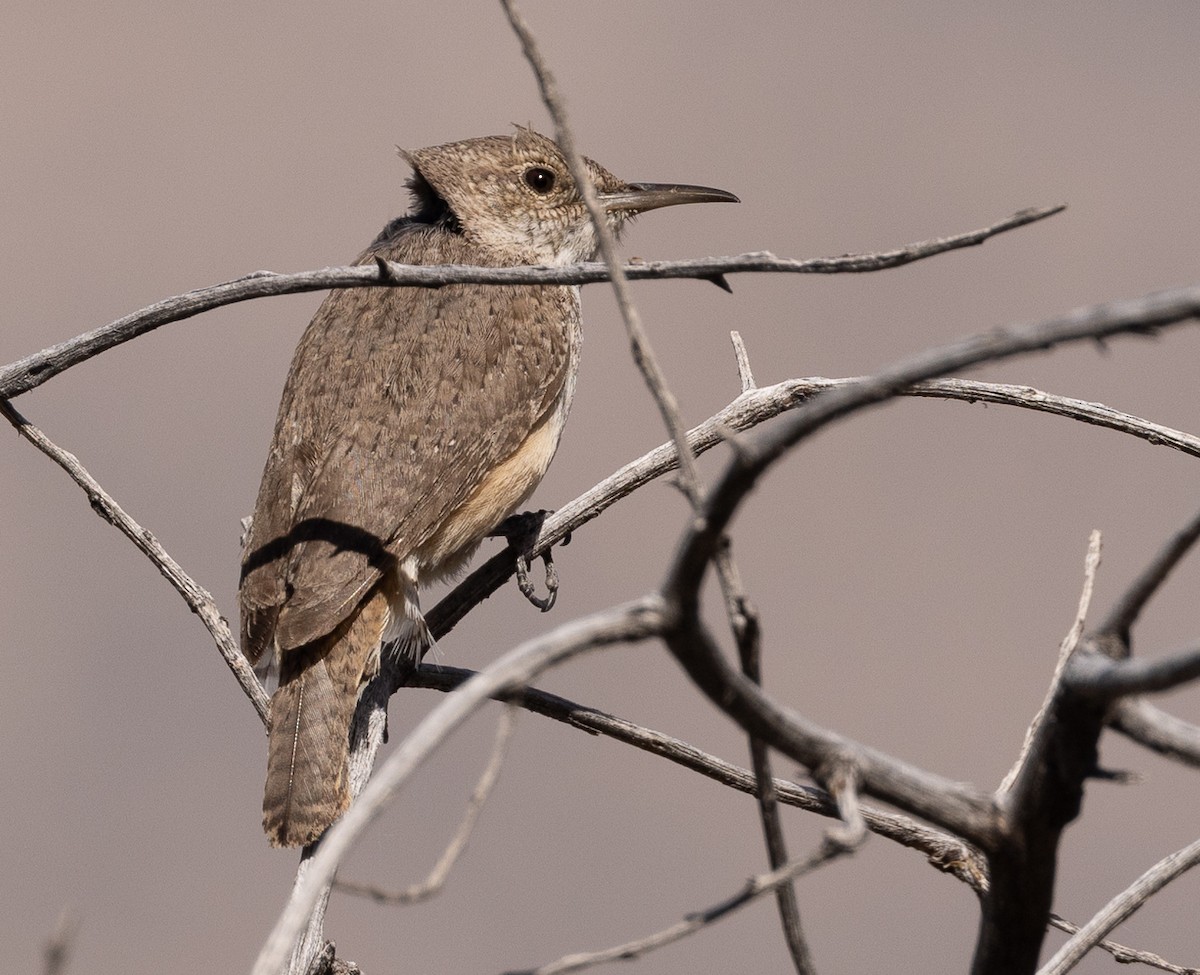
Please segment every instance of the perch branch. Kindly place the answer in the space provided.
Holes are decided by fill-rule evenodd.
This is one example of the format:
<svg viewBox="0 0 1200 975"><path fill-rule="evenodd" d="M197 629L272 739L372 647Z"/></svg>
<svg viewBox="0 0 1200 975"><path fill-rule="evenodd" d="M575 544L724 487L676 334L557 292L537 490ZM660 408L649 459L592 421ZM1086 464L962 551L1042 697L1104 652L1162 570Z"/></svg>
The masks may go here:
<svg viewBox="0 0 1200 975"><path fill-rule="evenodd" d="M1063 416L1104 427L1200 457L1200 438L1097 404L1062 397L1032 388L957 379L942 379L918 383L898 391L896 395L953 399L967 402L988 401ZM745 431L801 405L818 392L852 387L863 379L795 379L751 390L687 433L691 448L697 456L726 441L730 430ZM655 478L677 468L672 444L664 444L625 466L546 518L529 554L537 556L597 516L609 506ZM427 615L434 637L443 637L475 605L499 589L512 574L512 558L501 552L471 573Z"/></svg>
<svg viewBox="0 0 1200 975"><path fill-rule="evenodd" d="M373 262L366 265L343 266L296 273L260 271L226 282L170 297L110 323L0 367L0 398L11 398L28 391L92 357L157 328L230 304L277 295L357 287L440 287L454 283L517 284L585 284L609 281L609 271L603 263L593 262L563 267L529 267L495 268L452 265L413 266L388 263L384 271ZM977 244L990 237L1051 216L1064 208L1051 207L1021 211L982 230L908 245L892 251L805 260L779 258L765 251L728 257L626 264L621 267L630 280L685 278L707 280L720 273L856 273L883 270Z"/></svg>

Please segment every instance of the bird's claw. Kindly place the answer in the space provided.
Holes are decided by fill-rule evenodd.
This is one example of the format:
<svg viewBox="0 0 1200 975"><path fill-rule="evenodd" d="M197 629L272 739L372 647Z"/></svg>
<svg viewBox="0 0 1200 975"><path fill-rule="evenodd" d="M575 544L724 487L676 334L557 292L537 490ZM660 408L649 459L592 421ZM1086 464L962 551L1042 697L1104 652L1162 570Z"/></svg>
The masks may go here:
<svg viewBox="0 0 1200 975"><path fill-rule="evenodd" d="M537 594L535 586L529 575L530 559L520 551L516 555L516 573L519 590L527 599L542 612L548 612L555 603L559 586L559 581L551 550L547 549L541 556L545 569L545 577L547 594L544 598Z"/></svg>
<svg viewBox="0 0 1200 975"><path fill-rule="evenodd" d="M531 552L545 518L553 512L544 510L524 512L509 516L490 534L505 537L514 552L516 576L519 590L530 602L542 612L548 612L555 603L559 586L559 579L550 548L540 555L545 567L546 597L539 596L529 572L532 562ZM562 543L567 543L569 536Z"/></svg>

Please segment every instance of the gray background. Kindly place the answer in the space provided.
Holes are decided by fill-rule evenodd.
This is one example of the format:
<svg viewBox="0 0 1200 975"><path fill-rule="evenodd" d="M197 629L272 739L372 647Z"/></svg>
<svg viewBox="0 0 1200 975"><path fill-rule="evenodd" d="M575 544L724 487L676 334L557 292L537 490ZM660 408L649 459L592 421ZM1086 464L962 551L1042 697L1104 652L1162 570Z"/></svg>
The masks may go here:
<svg viewBox="0 0 1200 975"><path fill-rule="evenodd" d="M736 277L732 297L693 281L635 285L635 296L688 421L703 420L738 391L727 331L741 330L760 380L864 374L908 353L982 329L1197 280L1195 50L1200 12L1195 2L954 4L621 2L570 4L530 0L522 6L565 90L581 147L623 178L708 183L738 192L743 204L653 213L628 232L625 254L660 259L765 249L800 258L872 250L979 227L1027 205L1069 202L1068 213L976 248L885 274L834 278ZM296 270L346 263L407 201L393 144L415 147L547 121L528 68L495 3L9 3L0 40L0 283L5 305L0 360L7 362L170 295L259 269ZM1089 529L1106 532L1096 609L1103 609L1197 502L1195 460L1118 434L998 407L909 400L834 427L790 458L755 495L735 526L738 561L764 616L768 688L808 716L944 774L992 788L1014 758L1075 608ZM266 748L259 724L198 623L153 569L48 461L9 432L0 466L0 783L0 942L13 970L36 970L41 943L66 905L82 917L72 971L92 975L246 970L285 899L295 857L267 848L257 820ZM752 802L652 758L526 715L493 802L443 897L408 911L337 898L328 923L344 954L372 972L497 972L644 934L725 896L765 863ZM234 614L239 518L251 510L289 354L319 295L247 303L167 328L74 369L16 404L69 450ZM971 893L912 853L874 838L862 852L799 885L804 916L821 971L964 971L978 914ZM477 668L523 638L656 585L686 515L680 495L655 484L580 533L559 558L564 590L552 616L538 616L511 587L494 597L440 648L444 662ZM1195 838L1196 778L1106 736L1104 761L1142 773L1137 786L1090 784L1084 818L1067 834L1056 909L1080 922L1155 860ZM555 465L533 501L555 508L664 437L605 287L585 289L586 347L576 406ZM1012 361L976 374L1103 402L1193 432L1200 431L1195 328L1156 339L1128 339ZM598 654L548 677L545 685L744 763L744 741L693 689L656 644ZM493 715L475 721L424 771L354 856L345 876L399 887L423 875L445 842L489 749ZM661 973L786 971L772 903L768 901L635 967ZM1194 876L1161 893L1119 936L1186 965L1200 961ZM1137 633L1139 650L1155 653L1195 638L1195 561L1158 597ZM408 728L438 697L414 690L393 700L393 729ZM816 843L824 824L792 811L786 821L797 853ZM1194 690L1164 703L1195 721L1200 700ZM1103 956L1080 970L1111 971Z"/></svg>

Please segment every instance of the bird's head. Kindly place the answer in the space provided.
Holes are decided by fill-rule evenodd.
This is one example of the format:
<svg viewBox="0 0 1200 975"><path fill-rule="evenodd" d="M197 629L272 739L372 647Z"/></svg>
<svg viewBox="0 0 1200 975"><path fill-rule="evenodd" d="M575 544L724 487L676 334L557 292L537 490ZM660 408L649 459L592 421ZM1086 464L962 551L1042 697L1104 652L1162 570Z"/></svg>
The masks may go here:
<svg viewBox="0 0 1200 975"><path fill-rule="evenodd" d="M413 151L400 150L415 172L408 184L414 195L416 219L431 222L442 221L507 263L560 265L589 260L596 255L598 240L582 197L557 143L529 129L518 128L513 135L476 138ZM618 234L630 218L644 211L673 205L704 202L738 202L734 195L713 188L680 184L626 183L592 160L584 158L588 172L612 230Z"/></svg>

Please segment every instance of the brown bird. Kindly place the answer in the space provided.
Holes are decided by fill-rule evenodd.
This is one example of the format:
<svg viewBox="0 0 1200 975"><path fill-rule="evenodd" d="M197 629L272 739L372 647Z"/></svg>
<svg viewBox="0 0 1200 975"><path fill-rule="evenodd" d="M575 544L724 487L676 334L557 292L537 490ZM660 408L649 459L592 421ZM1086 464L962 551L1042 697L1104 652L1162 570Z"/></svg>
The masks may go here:
<svg viewBox="0 0 1200 975"><path fill-rule="evenodd" d="M418 588L460 570L484 537L528 499L552 462L572 399L581 347L578 287L457 284L436 289L379 287L331 291L294 351L243 557L240 590L242 650L261 673L277 668L279 684L271 699L263 825L273 846L312 844L349 804L347 777L350 728L360 691L379 670L381 646L418 662L432 642L419 608ZM401 153L411 165L412 213L389 223L356 263L382 258L406 264L561 265L592 259L598 249L594 228L558 145L529 129L511 135L480 138ZM723 190L685 185L625 183L589 159L588 172L613 231L642 211L684 203L737 201Z"/></svg>

